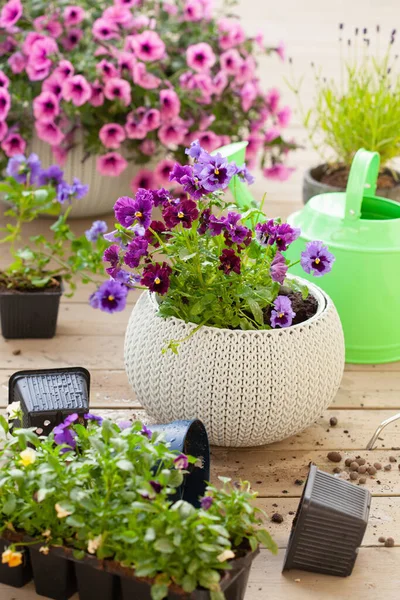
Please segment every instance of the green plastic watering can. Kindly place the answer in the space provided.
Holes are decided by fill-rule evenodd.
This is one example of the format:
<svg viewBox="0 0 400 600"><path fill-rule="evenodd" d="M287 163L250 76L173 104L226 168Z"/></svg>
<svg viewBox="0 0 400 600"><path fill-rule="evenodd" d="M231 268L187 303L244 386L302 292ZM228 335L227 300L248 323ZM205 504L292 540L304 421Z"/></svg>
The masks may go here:
<svg viewBox="0 0 400 600"><path fill-rule="evenodd" d="M388 199L375 196L380 160L378 153L360 149L355 155L351 168L346 192L324 194L313 197L301 211L292 214L287 221L292 225L301 228L301 237L290 246L286 254L289 259L297 260L309 240L322 240L336 257L332 272L318 279L304 273L299 264L291 271L313 281L329 294L336 305L344 330L346 349L346 362L361 363L382 363L400 360L400 205Z"/></svg>
<svg viewBox="0 0 400 600"><path fill-rule="evenodd" d="M230 182L229 187L234 197L234 199L239 208L246 210L253 207L257 207L258 205L251 192L248 185L237 177L234 177ZM210 154L214 155L218 153L229 160L227 162L235 162L238 166L242 166L245 162L245 155L248 142L244 141L245 142L238 142L223 146Z"/></svg>

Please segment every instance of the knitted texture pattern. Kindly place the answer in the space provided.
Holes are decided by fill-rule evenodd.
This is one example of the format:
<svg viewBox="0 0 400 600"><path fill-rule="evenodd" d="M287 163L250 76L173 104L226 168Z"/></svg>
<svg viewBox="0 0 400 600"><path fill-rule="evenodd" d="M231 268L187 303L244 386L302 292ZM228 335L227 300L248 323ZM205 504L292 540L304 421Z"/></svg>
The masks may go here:
<svg viewBox="0 0 400 600"><path fill-rule="evenodd" d="M318 313L305 323L281 330L247 331L221 329L204 326L188 340L180 344L177 356L170 350L163 354L162 350L170 340L184 338L195 326L173 317L165 319L158 316L156 299L148 292L142 294L131 314L125 338L125 365L129 381L139 401L156 421L163 423L178 419L199 418L205 424L212 444L220 446L253 446L271 443L295 434L312 424L332 401L340 384L344 367L344 338L338 314L330 298L318 288L308 283L309 290L317 298L319 305Z"/></svg>

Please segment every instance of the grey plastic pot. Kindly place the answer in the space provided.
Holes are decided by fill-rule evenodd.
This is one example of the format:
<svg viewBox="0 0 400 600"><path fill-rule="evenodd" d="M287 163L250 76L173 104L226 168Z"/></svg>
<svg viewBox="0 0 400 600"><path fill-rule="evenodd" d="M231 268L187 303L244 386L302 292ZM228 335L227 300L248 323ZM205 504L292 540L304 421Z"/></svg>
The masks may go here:
<svg viewBox="0 0 400 600"><path fill-rule="evenodd" d="M306 204L312 197L323 194L335 192L345 192L345 188L338 187L329 185L321 182L320 179L328 166L326 164L322 164L309 169L304 173L302 195L304 204ZM399 182L395 187L382 189L378 188L376 191L376 195L380 197L385 197L395 201L400 202L400 173L394 170L391 171L397 175Z"/></svg>

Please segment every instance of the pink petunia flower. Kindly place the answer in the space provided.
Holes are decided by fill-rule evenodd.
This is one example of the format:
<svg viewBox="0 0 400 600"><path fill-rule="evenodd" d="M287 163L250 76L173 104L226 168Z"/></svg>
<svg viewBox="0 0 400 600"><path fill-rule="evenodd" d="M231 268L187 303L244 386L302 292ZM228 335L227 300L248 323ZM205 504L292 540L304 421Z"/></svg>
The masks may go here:
<svg viewBox="0 0 400 600"><path fill-rule="evenodd" d="M102 59L96 66L96 70L104 79L109 78L115 77L119 77L120 73L113 63L105 59Z"/></svg>
<svg viewBox="0 0 400 600"><path fill-rule="evenodd" d="M47 36L43 36L35 41L34 41L30 49L28 57L28 64L29 64L38 69L47 66L51 66L51 61L49 57L57 53L58 51L58 47L57 42L52 38Z"/></svg>
<svg viewBox="0 0 400 600"><path fill-rule="evenodd" d="M142 121L143 125L148 131L152 131L156 129L160 126L161 122L161 118L160 111L154 108L150 108L145 114Z"/></svg>
<svg viewBox="0 0 400 600"><path fill-rule="evenodd" d="M128 165L127 161L117 152L110 152L110 153L97 157L97 164L96 162L97 169L101 175L117 177L125 170Z"/></svg>
<svg viewBox="0 0 400 600"><path fill-rule="evenodd" d="M133 7L138 6L141 4L142 0L114 0L114 4L120 6L124 6L128 8L132 8Z"/></svg>
<svg viewBox="0 0 400 600"><path fill-rule="evenodd" d="M266 131L265 136L265 142L268 143L272 142L276 139L280 137L280 133L279 129L275 127L272 127Z"/></svg>
<svg viewBox="0 0 400 600"><path fill-rule="evenodd" d="M184 123L181 119L177 119L169 123L165 124L159 129L158 134L159 139L163 145L164 145L168 148L173 148L183 143L186 134L188 130Z"/></svg>
<svg viewBox="0 0 400 600"><path fill-rule="evenodd" d="M48 143L52 146L59 146L64 139L64 135L60 128L52 121L47 122L39 121L35 121L35 129L37 134L40 139Z"/></svg>
<svg viewBox="0 0 400 600"><path fill-rule="evenodd" d="M128 114L127 121L125 127L126 134L129 139L144 139L146 136L148 131L143 122L143 118L146 112L145 107L140 107L134 111Z"/></svg>
<svg viewBox="0 0 400 600"><path fill-rule="evenodd" d="M144 63L135 63L133 70L133 80L135 84L145 89L155 89L159 87L161 83L161 79L156 76L152 74L147 72L146 67Z"/></svg>
<svg viewBox="0 0 400 600"><path fill-rule="evenodd" d="M220 33L219 42L220 47L225 50L232 48L241 44L245 41L246 38L244 30L238 22L227 18L222 18L218 23L218 29Z"/></svg>
<svg viewBox="0 0 400 600"><path fill-rule="evenodd" d="M76 106L81 106L90 100L92 94L92 90L90 85L82 75L75 75L64 81L62 89L62 95L65 101L71 101Z"/></svg>
<svg viewBox="0 0 400 600"><path fill-rule="evenodd" d="M226 72L224 71L219 71L212 81L213 87L213 93L217 94L219 97L223 92L228 84L228 76Z"/></svg>
<svg viewBox="0 0 400 600"><path fill-rule="evenodd" d="M197 44L189 46L186 52L186 60L189 67L198 72L208 72L212 68L216 61L216 57L210 45L206 43L202 42Z"/></svg>
<svg viewBox="0 0 400 600"><path fill-rule="evenodd" d="M152 62L161 59L165 53L165 44L156 32L148 30L132 37L132 48L137 58L145 62Z"/></svg>
<svg viewBox="0 0 400 600"><path fill-rule="evenodd" d="M270 179L280 181L285 181L289 178L291 174L295 169L286 166L280 163L278 163L273 166L264 168L263 172L264 176Z"/></svg>
<svg viewBox="0 0 400 600"><path fill-rule="evenodd" d="M196 101L201 104L211 104L211 96L214 91L213 83L211 77L206 73L195 73L193 74L189 74L189 77L185 78L185 74L182 75L180 79L181 86L185 89L194 90L200 93L197 96Z"/></svg>
<svg viewBox="0 0 400 600"><path fill-rule="evenodd" d="M51 64L45 65L38 67L34 65L28 63L26 67L26 72L30 81L41 81L49 75L50 69Z"/></svg>
<svg viewBox="0 0 400 600"><path fill-rule="evenodd" d="M70 61L66 60L61 60L57 66L54 70L53 74L57 74L62 81L64 81L70 77L74 75L75 70L74 67Z"/></svg>
<svg viewBox="0 0 400 600"><path fill-rule="evenodd" d="M155 153L156 149L156 143L154 140L146 139L140 144L140 148L141 152L147 156L151 156Z"/></svg>
<svg viewBox="0 0 400 600"><path fill-rule="evenodd" d="M60 110L59 106L59 102L57 96L51 92L44 91L33 100L33 112L36 119L45 122L52 122L59 114Z"/></svg>
<svg viewBox="0 0 400 600"><path fill-rule="evenodd" d="M76 28L72 28L67 31L66 36L60 41L64 49L68 51L72 51L79 43L83 35L83 30Z"/></svg>
<svg viewBox="0 0 400 600"><path fill-rule="evenodd" d="M238 74L240 70L241 65L243 61L243 59L237 50L233 48L222 53L220 57L220 61L221 69L227 73L234 76Z"/></svg>
<svg viewBox="0 0 400 600"><path fill-rule="evenodd" d="M48 33L52 37L57 39L63 32L63 28L61 24L51 16L43 15L35 18L33 22L34 26L37 31L42 31Z"/></svg>
<svg viewBox="0 0 400 600"><path fill-rule="evenodd" d="M168 159L161 160L156 167L154 171L154 175L158 186L163 186L165 185L170 186L171 184L169 177L170 173L172 170L176 162L175 160L166 158Z"/></svg>
<svg viewBox="0 0 400 600"><path fill-rule="evenodd" d="M8 91L5 87L0 87L0 121L2 121L6 120L9 111L11 106L11 97Z"/></svg>
<svg viewBox="0 0 400 600"><path fill-rule="evenodd" d="M132 180L130 186L133 193L136 193L138 189L153 189L156 185L155 177L152 171L148 169L141 169L137 174Z"/></svg>
<svg viewBox="0 0 400 600"><path fill-rule="evenodd" d="M6 74L0 69L0 87L8 89L10 81Z"/></svg>
<svg viewBox="0 0 400 600"><path fill-rule="evenodd" d="M211 152L217 149L223 145L221 142L221 137L210 130L206 131L201 131L197 132L196 137L199 142L201 147L207 152Z"/></svg>
<svg viewBox="0 0 400 600"><path fill-rule="evenodd" d="M0 121L0 141L2 141L5 137L6 136L8 131L8 127L6 121Z"/></svg>
<svg viewBox="0 0 400 600"><path fill-rule="evenodd" d="M75 5L70 5L64 8L63 15L64 22L66 27L71 27L75 26L79 24L84 20L86 15L85 11L82 7Z"/></svg>
<svg viewBox="0 0 400 600"><path fill-rule="evenodd" d="M9 133L2 142L1 147L7 156L11 157L18 154L24 154L26 149L26 141L17 133Z"/></svg>
<svg viewBox="0 0 400 600"><path fill-rule="evenodd" d="M162 121L173 119L179 116L181 106L179 98L177 94L174 90L166 89L168 90L162 90L160 93L161 117Z"/></svg>
<svg viewBox="0 0 400 600"><path fill-rule="evenodd" d="M91 97L89 101L91 105L97 107L103 105L104 101L104 97L103 88L99 81L95 81L91 86Z"/></svg>
<svg viewBox="0 0 400 600"><path fill-rule="evenodd" d="M114 5L107 8L103 13L103 18L122 27L127 29L132 27L132 23L133 17L131 12L128 7L123 6L114 4Z"/></svg>
<svg viewBox="0 0 400 600"><path fill-rule="evenodd" d="M52 146L51 151L52 149L52 154L55 161L59 166L63 167L66 163L68 153L67 149L61 146Z"/></svg>
<svg viewBox="0 0 400 600"><path fill-rule="evenodd" d="M273 114L277 111L280 100L280 94L278 89L274 88L271 88L266 94L265 98L269 109Z"/></svg>
<svg viewBox="0 0 400 600"><path fill-rule="evenodd" d="M101 141L106 148L116 149L120 147L121 143L125 140L126 136L124 129L121 125L114 123L110 123L102 126L99 132L99 137Z"/></svg>
<svg viewBox="0 0 400 600"><path fill-rule="evenodd" d="M55 70L48 78L43 81L42 88L42 92L48 92L54 94L57 98L61 97L64 80Z"/></svg>
<svg viewBox="0 0 400 600"><path fill-rule="evenodd" d="M282 61L284 61L286 56L286 50L285 45L283 41L280 41L278 45L275 50Z"/></svg>
<svg viewBox="0 0 400 600"><path fill-rule="evenodd" d="M21 17L23 13L23 8L20 0L10 0L2 7L0 14L0 27L1 27L7 30L13 28L11 27L16 24Z"/></svg>
<svg viewBox="0 0 400 600"><path fill-rule="evenodd" d="M204 8L202 2L199 0L186 0L184 7L184 20L190 22L194 22L203 20L204 15Z"/></svg>
<svg viewBox="0 0 400 600"><path fill-rule="evenodd" d="M241 100L241 104L243 111L247 112L253 105L255 99L257 98L258 92L257 88L254 83L250 82L245 83L243 87L240 92Z"/></svg>
<svg viewBox="0 0 400 600"><path fill-rule="evenodd" d="M244 59L239 67L238 71L235 78L235 82L240 85L241 85L248 81L253 79L255 74L256 68L256 63L253 56L249 55Z"/></svg>
<svg viewBox="0 0 400 600"><path fill-rule="evenodd" d="M38 40L42 40L46 37L41 33L35 32L30 31L26 36L24 41L22 45L22 51L24 55L29 56L33 46Z"/></svg>
<svg viewBox="0 0 400 600"><path fill-rule="evenodd" d="M131 52L121 51L117 53L117 56L118 66L121 72L125 70L126 70L131 73L135 64L136 64L136 58Z"/></svg>
<svg viewBox="0 0 400 600"><path fill-rule="evenodd" d="M289 106L286 106L277 112L277 119L278 123L281 127L285 127L289 124L291 117L291 110Z"/></svg>
<svg viewBox="0 0 400 600"><path fill-rule="evenodd" d="M104 90L104 94L107 99L112 100L120 100L127 107L131 102L131 88L129 82L123 79L119 78L109 78L105 83Z"/></svg>
<svg viewBox="0 0 400 600"><path fill-rule="evenodd" d="M94 22L92 30L93 35L95 39L102 41L106 41L119 38L119 32L118 25L103 18L99 18Z"/></svg>
<svg viewBox="0 0 400 600"><path fill-rule="evenodd" d="M250 134L248 138L247 137L248 144L246 148L246 161L252 160L258 153L262 147L264 142L263 136L259 132L255 132Z"/></svg>
<svg viewBox="0 0 400 600"><path fill-rule="evenodd" d="M17 51L9 57L8 61L9 67L10 65L11 70L14 74L18 74L24 71L25 68L27 63L27 58L19 51Z"/></svg>

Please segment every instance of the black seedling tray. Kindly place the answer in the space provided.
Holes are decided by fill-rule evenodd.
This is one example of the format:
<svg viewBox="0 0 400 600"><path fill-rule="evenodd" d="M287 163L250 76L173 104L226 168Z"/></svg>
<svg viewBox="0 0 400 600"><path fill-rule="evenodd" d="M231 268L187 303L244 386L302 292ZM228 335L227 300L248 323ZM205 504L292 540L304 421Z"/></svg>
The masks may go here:
<svg viewBox="0 0 400 600"><path fill-rule="evenodd" d="M178 452L196 457L199 460L197 465L191 465L182 485L177 491L175 499L182 499L188 502L197 508L200 506L199 498L203 496L207 485L210 479L210 450L207 432L203 423L199 420L184 420L162 425L149 425L149 429L153 432L164 432L164 438L169 444L170 449Z"/></svg>
<svg viewBox="0 0 400 600"><path fill-rule="evenodd" d="M42 431L43 435L48 435L56 425L62 422L68 414L77 413L81 416L89 411L90 373L85 368L79 367L36 370L25 370L14 373L9 379L9 405L13 402L20 402L23 415L21 424L14 422L13 426L35 427Z"/></svg>
<svg viewBox="0 0 400 600"><path fill-rule="evenodd" d="M284 561L283 570L297 569L339 576L348 576L352 572L368 522L371 500L371 495L368 490L335 477L318 469L315 465L311 465L308 477L298 509L294 520Z"/></svg>

